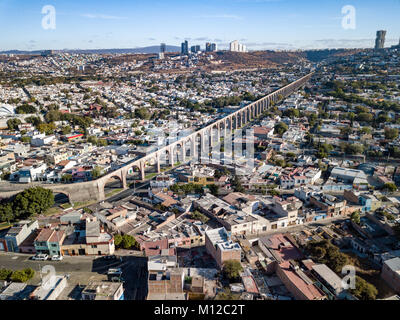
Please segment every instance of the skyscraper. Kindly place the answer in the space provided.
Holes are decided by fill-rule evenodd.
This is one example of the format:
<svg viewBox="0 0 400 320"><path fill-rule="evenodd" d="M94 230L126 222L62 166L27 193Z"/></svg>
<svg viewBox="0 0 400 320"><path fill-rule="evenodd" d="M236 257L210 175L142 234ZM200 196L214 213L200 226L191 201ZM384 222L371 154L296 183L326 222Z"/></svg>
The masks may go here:
<svg viewBox="0 0 400 320"><path fill-rule="evenodd" d="M241 44L236 40L230 43L230 51L233 52L247 52L247 49L245 45Z"/></svg>
<svg viewBox="0 0 400 320"><path fill-rule="evenodd" d="M196 53L201 51L200 45L196 45L191 47L191 51L192 53Z"/></svg>
<svg viewBox="0 0 400 320"><path fill-rule="evenodd" d="M207 42L206 45L206 52L213 52L217 51L217 45L215 43L211 43Z"/></svg>
<svg viewBox="0 0 400 320"><path fill-rule="evenodd" d="M160 48L160 53L165 53L166 51L166 44L165 43L161 43Z"/></svg>
<svg viewBox="0 0 400 320"><path fill-rule="evenodd" d="M166 44L165 43L161 43L160 46L159 59L161 59L161 60L165 58L166 46Z"/></svg>
<svg viewBox="0 0 400 320"><path fill-rule="evenodd" d="M189 55L189 45L187 40L184 40L186 41L182 43L181 46L181 54L184 55Z"/></svg>
<svg viewBox="0 0 400 320"><path fill-rule="evenodd" d="M386 34L387 31L383 30L379 30L378 32L377 30L377 36L376 40L375 47L376 50L381 49L383 49L385 44L385 40Z"/></svg>

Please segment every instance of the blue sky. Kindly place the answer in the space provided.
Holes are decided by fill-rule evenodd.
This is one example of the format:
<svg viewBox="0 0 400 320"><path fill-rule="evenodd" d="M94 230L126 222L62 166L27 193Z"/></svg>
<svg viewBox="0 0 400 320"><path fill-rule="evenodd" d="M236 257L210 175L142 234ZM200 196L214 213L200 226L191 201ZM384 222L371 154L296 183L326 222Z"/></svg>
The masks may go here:
<svg viewBox="0 0 400 320"><path fill-rule="evenodd" d="M0 43L0 51L14 49L24 50L61 49L131 48L158 44L162 42L172 45L179 45L185 39L189 40L189 45L200 44L203 48L206 41L216 42L223 50L231 40L239 40L253 50L260 49L332 48L341 47L373 47L376 30L383 29L387 30L387 45L398 44L400 36L400 0L318 0L124 0L0 0L0 25L2 32ZM46 30L42 28L42 8L46 5L53 5L56 10L56 30ZM342 29L342 7L346 5L353 5L356 10L356 29Z"/></svg>

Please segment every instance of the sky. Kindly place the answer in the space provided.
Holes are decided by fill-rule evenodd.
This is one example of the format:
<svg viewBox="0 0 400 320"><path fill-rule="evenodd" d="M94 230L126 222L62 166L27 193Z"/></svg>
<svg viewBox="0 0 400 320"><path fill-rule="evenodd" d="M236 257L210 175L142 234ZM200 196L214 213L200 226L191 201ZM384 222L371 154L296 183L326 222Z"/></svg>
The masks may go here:
<svg viewBox="0 0 400 320"><path fill-rule="evenodd" d="M252 50L270 49L279 50L338 48L360 48L373 47L377 30L387 30L386 47L399 43L400 33L400 0L262 0L74 0L0 0L0 26L2 31L0 39L0 51L9 50L38 50L132 48L157 45L161 43L179 46L182 41L188 40L190 45L200 44L203 49L206 42L216 42L219 49L225 49L231 41L238 40ZM342 22L344 15L341 8L349 4L355 8L355 29L343 28ZM41 11L46 6L53 6L55 10L55 21L54 28L43 27L43 19L50 17Z"/></svg>

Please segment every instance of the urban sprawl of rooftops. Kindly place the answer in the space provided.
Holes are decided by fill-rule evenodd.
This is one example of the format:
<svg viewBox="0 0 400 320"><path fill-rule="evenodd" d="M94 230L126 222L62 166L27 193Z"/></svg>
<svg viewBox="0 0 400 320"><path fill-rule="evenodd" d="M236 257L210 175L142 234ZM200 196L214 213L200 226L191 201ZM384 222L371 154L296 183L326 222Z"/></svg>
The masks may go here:
<svg viewBox="0 0 400 320"><path fill-rule="evenodd" d="M6 55L0 57L0 265L0 299L75 300L185 300L189 299L244 300L398 300L400 291L400 195L397 190L400 185L400 86L400 55L398 46L388 49L311 52L294 59L283 52L275 64L243 68L241 60L255 59L255 54L234 43L231 52L202 52L182 46L183 54L164 53L159 55L47 53L43 55ZM231 149L242 151L227 161L224 136L216 143L220 161L191 157L189 150L185 161L176 160L173 167L166 160L157 171L153 163L146 163L144 181L139 169L129 169L126 186L110 174L126 165L176 141L177 137L194 132L311 73L312 77L302 88L272 104L258 117L240 122L244 129L253 129L254 152L249 152L249 138L234 136ZM105 200L74 201L70 193L61 191L62 187L77 186L110 175L104 186ZM53 260L58 275L51 284L41 280L37 260ZM353 287L344 286L342 269L351 266L357 267ZM57 271L57 265L67 267L72 260L76 266L73 270ZM98 268L108 269L107 274L94 272Z"/></svg>

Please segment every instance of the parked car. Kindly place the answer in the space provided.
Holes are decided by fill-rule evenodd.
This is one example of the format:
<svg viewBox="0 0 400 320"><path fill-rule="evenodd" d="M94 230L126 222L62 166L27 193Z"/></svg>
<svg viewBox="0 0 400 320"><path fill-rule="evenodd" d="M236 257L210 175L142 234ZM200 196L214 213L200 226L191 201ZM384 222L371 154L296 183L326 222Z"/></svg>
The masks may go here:
<svg viewBox="0 0 400 320"><path fill-rule="evenodd" d="M49 256L46 254L38 254L34 256L33 255L32 260L39 261L44 261L48 260Z"/></svg>
<svg viewBox="0 0 400 320"><path fill-rule="evenodd" d="M51 257L51 260L54 261L62 261L63 260L63 256L59 255L55 255Z"/></svg>

